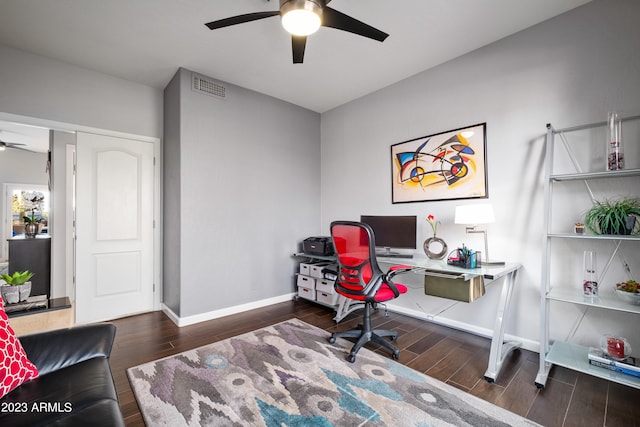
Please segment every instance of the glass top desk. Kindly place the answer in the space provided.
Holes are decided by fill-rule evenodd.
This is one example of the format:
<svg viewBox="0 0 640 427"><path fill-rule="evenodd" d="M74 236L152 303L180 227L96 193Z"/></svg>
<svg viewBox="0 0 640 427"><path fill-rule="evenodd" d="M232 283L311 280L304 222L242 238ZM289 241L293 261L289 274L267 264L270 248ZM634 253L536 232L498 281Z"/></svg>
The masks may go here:
<svg viewBox="0 0 640 427"><path fill-rule="evenodd" d="M390 265L405 265L412 268L410 273L417 274L438 276L438 273L453 274L465 281L477 276L483 276L487 286L499 279L503 279L500 297L495 318L488 367L484 375L485 379L490 382L494 382L502 368L505 358L514 350L521 347L522 343L515 341L505 341L505 330L517 274L521 266L521 263L509 263L499 266L483 266L479 268L469 269L448 265L445 260L432 260L423 255L414 255L414 258L393 258L377 257L377 261L381 264ZM435 303L426 311L416 303L421 311L408 309L399 305L402 297L388 303L388 308L392 311L403 313L427 320L436 320L439 315L450 308L460 303L460 301L446 300L439 297L430 297ZM335 320L340 321L351 312L359 308L359 304L353 304L351 300L340 297ZM403 282L399 277L398 282Z"/></svg>

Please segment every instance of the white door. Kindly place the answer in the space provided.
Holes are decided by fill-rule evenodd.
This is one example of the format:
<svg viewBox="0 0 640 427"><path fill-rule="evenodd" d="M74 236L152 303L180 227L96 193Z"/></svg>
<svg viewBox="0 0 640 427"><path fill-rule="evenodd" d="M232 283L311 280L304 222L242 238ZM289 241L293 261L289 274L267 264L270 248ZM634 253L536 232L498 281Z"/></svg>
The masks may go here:
<svg viewBox="0 0 640 427"><path fill-rule="evenodd" d="M77 136L76 209L76 322L83 323L112 319L153 309L154 295L153 277L154 225L153 203L154 187L153 144L130 139L78 132Z"/></svg>

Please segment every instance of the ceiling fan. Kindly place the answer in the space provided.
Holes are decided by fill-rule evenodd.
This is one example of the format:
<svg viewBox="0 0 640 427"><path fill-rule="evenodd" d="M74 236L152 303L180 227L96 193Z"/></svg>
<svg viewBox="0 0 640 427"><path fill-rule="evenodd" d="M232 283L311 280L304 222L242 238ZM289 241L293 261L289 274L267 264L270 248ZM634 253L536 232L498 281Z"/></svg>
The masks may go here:
<svg viewBox="0 0 640 427"><path fill-rule="evenodd" d="M0 141L0 151L4 151L7 148L17 149L26 151L30 151L30 150L20 147L26 145L27 144L13 143L5 142L1 140Z"/></svg>
<svg viewBox="0 0 640 427"><path fill-rule="evenodd" d="M292 51L294 64L303 62L307 36L315 32L321 26L328 27L341 30L382 42L387 38L388 34L360 21L327 6L331 0L279 0L280 6L279 11L249 13L206 23L207 27L212 30L280 15L282 20L282 24L288 32L292 34Z"/></svg>

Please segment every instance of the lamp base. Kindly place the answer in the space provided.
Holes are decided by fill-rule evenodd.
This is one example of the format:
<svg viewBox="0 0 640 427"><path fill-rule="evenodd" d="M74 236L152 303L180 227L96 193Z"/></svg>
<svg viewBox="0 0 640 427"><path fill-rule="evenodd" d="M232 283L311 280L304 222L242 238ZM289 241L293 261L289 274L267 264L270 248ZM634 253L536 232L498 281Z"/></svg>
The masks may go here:
<svg viewBox="0 0 640 427"><path fill-rule="evenodd" d="M504 261L490 260L481 260L480 265L483 266L502 266L506 265L506 262Z"/></svg>

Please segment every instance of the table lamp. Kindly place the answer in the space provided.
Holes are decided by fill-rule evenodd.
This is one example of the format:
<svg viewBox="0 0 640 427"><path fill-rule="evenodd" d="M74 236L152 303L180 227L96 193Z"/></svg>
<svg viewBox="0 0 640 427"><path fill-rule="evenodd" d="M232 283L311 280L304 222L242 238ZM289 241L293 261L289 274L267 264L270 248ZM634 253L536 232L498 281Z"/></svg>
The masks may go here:
<svg viewBox="0 0 640 427"><path fill-rule="evenodd" d="M476 205L466 205L456 206L454 223L467 225L465 229L467 234L475 233L479 233L483 234L484 244L485 249L484 254L481 258L481 264L486 266L489 265L505 265L505 261L494 261L489 258L487 232L486 230L480 230L476 229L478 224L486 224L495 222L495 218L492 204L478 204Z"/></svg>

